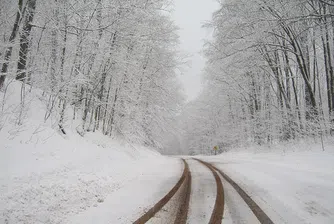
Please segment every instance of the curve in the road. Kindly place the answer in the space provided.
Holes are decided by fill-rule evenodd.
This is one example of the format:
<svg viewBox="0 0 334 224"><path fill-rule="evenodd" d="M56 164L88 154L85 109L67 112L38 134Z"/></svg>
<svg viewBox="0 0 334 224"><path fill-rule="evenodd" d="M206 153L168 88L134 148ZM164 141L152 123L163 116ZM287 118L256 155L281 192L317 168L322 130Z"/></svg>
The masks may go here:
<svg viewBox="0 0 334 224"><path fill-rule="evenodd" d="M221 224L223 218L224 208L224 191L221 179L220 180L219 176L212 165L204 161L198 159L194 159L196 160L204 165L211 170L212 173L215 179L217 187L217 191L215 203L213 211L210 219L209 224Z"/></svg>
<svg viewBox="0 0 334 224"><path fill-rule="evenodd" d="M214 208L211 215L210 219L209 224L221 224L222 222L224 211L224 191L221 179L218 174L218 173L232 186L245 202L257 218L261 224L274 224L272 220L269 217L257 204L242 188L227 175L222 171L216 167L212 164L196 158L194 159L199 162L208 168L209 168L213 175L216 182L217 191ZM187 218L189 206L191 189L191 174L187 162L182 158L184 165L184 169L181 177L174 187L159 201L148 211L133 223L136 224L143 224L150 220L157 213L173 198L176 193L180 190L181 195L181 199L179 199L179 206L174 223L175 224L184 224L187 222Z"/></svg>
<svg viewBox="0 0 334 224"><path fill-rule="evenodd" d="M181 187L183 183L187 184L185 187L185 191L183 197L183 201L181 202L177 216L175 220L175 224L184 224L186 223L189 204L191 181L191 176L187 162L183 159L182 158L184 165L184 169L181 177L174 187L160 200L150 209L148 211L135 221L134 220L133 224L143 224L150 220L158 212L168 203L175 194Z"/></svg>
<svg viewBox="0 0 334 224"><path fill-rule="evenodd" d="M203 162L209 165L218 172L219 172L222 177L234 188L245 202L257 218L261 224L274 224L274 223L269 217L260 207L242 188L227 175L222 171L210 163L209 163L202 161Z"/></svg>

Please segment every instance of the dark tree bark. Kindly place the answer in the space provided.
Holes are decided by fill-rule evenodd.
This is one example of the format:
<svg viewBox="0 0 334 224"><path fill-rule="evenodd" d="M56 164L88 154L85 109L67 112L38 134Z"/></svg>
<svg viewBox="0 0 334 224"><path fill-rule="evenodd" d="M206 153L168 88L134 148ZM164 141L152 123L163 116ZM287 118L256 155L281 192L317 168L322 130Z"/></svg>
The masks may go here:
<svg viewBox="0 0 334 224"><path fill-rule="evenodd" d="M12 31L12 32L9 39L9 43L12 43L16 37L18 32L20 23L24 13L22 10L23 2L23 0L19 0L18 3L18 10L16 14L16 17ZM8 70L9 60L11 57L13 47L11 46L10 46L6 49L5 54L4 62L1 69L0 82L0 89L2 88L6 77L5 72L6 74Z"/></svg>
<svg viewBox="0 0 334 224"><path fill-rule="evenodd" d="M112 132L114 127L114 121L115 123L114 118L115 116L116 106L118 98L119 90L120 88L118 87L115 92L113 103L111 110L110 119L110 125L109 134L111 135Z"/></svg>
<svg viewBox="0 0 334 224"><path fill-rule="evenodd" d="M103 69L100 84L100 89L98 94L99 104L95 112L95 125L94 129L99 129L100 123L101 121L106 119L106 110L109 98L109 97L107 94L107 99L103 102L104 95L105 91L106 79L109 71L113 66L114 62L112 62L112 56L110 55ZM113 51L116 40L116 33L115 31L112 35L111 40L112 40L110 49ZM102 106L104 103L105 101L106 107L104 108L105 112L103 114ZM111 88L110 84L109 86L109 89ZM109 94L110 90L108 90L108 94ZM99 40L101 37L102 36L99 36Z"/></svg>
<svg viewBox="0 0 334 224"><path fill-rule="evenodd" d="M63 85L65 81L64 72L64 68L66 52L67 35L68 33L67 28L67 24L65 21L65 28L63 40L63 45L61 58L60 73L61 84ZM67 103L67 88L64 95L64 99L62 100L60 116L59 125L61 127L63 127L65 112L66 107ZM62 92L62 91L63 90L59 91Z"/></svg>
<svg viewBox="0 0 334 224"><path fill-rule="evenodd" d="M298 41L297 37L293 32L290 27L283 25L282 27L286 33L288 37L289 38L294 51L295 56L299 69L305 84L305 101L307 110L306 112L306 116L307 120L312 119L313 116L317 114L317 107L314 90L313 89L310 80L310 74L309 72L307 60L305 54L302 49L302 47Z"/></svg>
<svg viewBox="0 0 334 224"><path fill-rule="evenodd" d="M26 70L27 56L29 48L30 41L29 39L32 27L32 23L34 16L36 4L36 0L28 0L27 5L27 14L25 19L24 26L22 32L20 36L20 43L19 60L17 66L17 72L16 79L21 81L25 80L26 76Z"/></svg>
<svg viewBox="0 0 334 224"><path fill-rule="evenodd" d="M326 17L324 17L325 33L325 41L326 45L324 49L325 59L326 61L327 59L327 68L326 73L327 73L326 77L328 96L329 111L330 115L332 113L334 104L333 103L333 89L332 91L333 79L334 75L333 70L331 54L332 54L329 42L329 38L328 27L327 22L328 22ZM324 5L324 14L326 13L326 9ZM327 54L327 58L326 56Z"/></svg>
<svg viewBox="0 0 334 224"><path fill-rule="evenodd" d="M51 64L50 68L51 82L51 91L53 95L55 93L55 89L57 84L56 79L56 68L57 64L58 46L58 40L57 29L55 28L53 28L51 32L51 39L52 43L51 54ZM56 25L56 28L59 24L58 23L58 13L59 15L58 8L58 4L54 10L53 8L53 17L55 21ZM55 2L57 2L56 0Z"/></svg>

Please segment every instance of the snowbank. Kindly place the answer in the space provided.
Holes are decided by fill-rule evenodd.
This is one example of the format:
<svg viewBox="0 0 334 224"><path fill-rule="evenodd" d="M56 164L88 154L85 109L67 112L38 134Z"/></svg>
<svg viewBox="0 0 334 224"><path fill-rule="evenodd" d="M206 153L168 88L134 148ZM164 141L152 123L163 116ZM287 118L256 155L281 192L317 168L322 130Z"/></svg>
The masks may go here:
<svg viewBox="0 0 334 224"><path fill-rule="evenodd" d="M0 173L0 202L1 208L0 223L64 223L70 218L100 204L113 193L118 194L125 187L128 192L135 191L136 186L146 178L143 174L157 172L157 179L145 189L151 189L148 195L156 190L160 190L164 178L174 178L171 184L166 186L166 190L177 181L178 172L183 169L178 160L166 158L150 150L134 149L126 145L121 145L117 142L109 141L108 145L98 146L85 138L75 137L70 140L64 140L55 135L43 144L30 144L22 143L2 144L0 154L0 162L1 166ZM125 210L128 202L124 201L120 198L117 203ZM174 170L166 170L165 166L174 167ZM141 206L150 205L148 201ZM132 214L139 211L131 210ZM110 218L118 218L114 216Z"/></svg>

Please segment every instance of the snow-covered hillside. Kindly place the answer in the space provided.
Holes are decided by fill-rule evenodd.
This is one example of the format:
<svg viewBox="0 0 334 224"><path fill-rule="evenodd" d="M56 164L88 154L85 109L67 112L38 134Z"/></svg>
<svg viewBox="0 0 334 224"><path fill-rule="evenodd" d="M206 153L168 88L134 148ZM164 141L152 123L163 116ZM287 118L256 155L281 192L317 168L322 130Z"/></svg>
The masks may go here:
<svg viewBox="0 0 334 224"><path fill-rule="evenodd" d="M22 111L20 107L20 83L12 83L6 91L5 102L2 115L2 126L0 137L0 223L73 223L67 220L92 208L101 208L104 203L108 203L108 197L117 198L124 190L130 198L129 191L143 195L145 191L150 190L150 193L133 203L131 199L127 200L120 198L111 201L120 209L111 214L110 220L121 218L135 218L142 213L144 208L155 202L156 198L163 195L177 179L182 169L182 165L179 160L164 157L154 150L131 144L123 140L114 140L98 132L88 133L83 137L78 134L75 122L66 124L66 135L62 134L57 127L53 125L54 117L44 123L45 107L41 91L37 90L26 92L26 103ZM157 175L152 181L147 181L147 177L152 180L151 175ZM17 124L21 118L21 125ZM164 169L167 165L171 169ZM4 99L2 92L0 98Z"/></svg>
<svg viewBox="0 0 334 224"><path fill-rule="evenodd" d="M93 207L98 207L102 206L107 197L114 197L119 195L118 191L126 189L127 194L130 198L119 198L114 202L119 209L117 213L109 213L113 219L139 216L145 206L150 205L149 196L156 191L163 191L157 196L162 196L173 184L173 180L177 181L178 176L173 176L182 170L182 164L177 160L164 157L153 151L143 148L134 149L128 145L108 140L109 144L94 139L103 137L97 134L84 139L77 136L72 136L71 140L65 140L56 135L50 138L45 144L9 143L1 144L0 157L1 168L0 173L0 202L1 208L0 223L72 223L66 220ZM137 204L132 204L131 192L138 192L137 188L150 190L146 197L136 198ZM145 182L147 173L157 176L149 182ZM160 184L171 179L171 185L165 185L166 191ZM151 203L155 202L156 198L154 196ZM167 165L171 169L164 169ZM141 191L139 195L146 195Z"/></svg>

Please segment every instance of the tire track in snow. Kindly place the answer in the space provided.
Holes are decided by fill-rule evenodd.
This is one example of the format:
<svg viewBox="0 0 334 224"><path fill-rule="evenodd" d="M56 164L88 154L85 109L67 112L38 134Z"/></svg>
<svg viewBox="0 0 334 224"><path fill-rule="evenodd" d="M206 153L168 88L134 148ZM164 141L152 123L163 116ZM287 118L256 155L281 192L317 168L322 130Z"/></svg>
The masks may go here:
<svg viewBox="0 0 334 224"><path fill-rule="evenodd" d="M159 212L165 212L164 209L167 203L170 206L177 206L176 212L169 211L170 217L175 217L174 224L183 224L187 223L188 214L191 191L191 175L188 164L183 158L184 168L182 175L177 183L167 194L142 216L133 223L136 224L143 224L147 222L152 218ZM216 184L217 191L216 192L216 197L214 207L210 219L209 224L221 224L223 219L225 202L224 194L224 190L222 182L223 179L237 192L247 205L261 224L274 224L273 222L266 214L246 192L236 183L232 179L219 169L212 164L196 158L193 159L204 165L210 170L214 177ZM171 224L172 220L166 222ZM173 201L172 205L169 204Z"/></svg>
<svg viewBox="0 0 334 224"><path fill-rule="evenodd" d="M191 192L191 172L189 171L188 174L184 182L185 186L184 187L184 191L182 195L181 203L180 203L178 212L175 219L174 224L184 224L186 223L189 209L190 196ZM185 162L188 169L189 170L189 167L187 163L184 161Z"/></svg>
<svg viewBox="0 0 334 224"><path fill-rule="evenodd" d="M182 160L184 164L184 168L183 173L181 177L174 187L160 200L150 209L133 223L134 224L144 224L157 214L173 197L180 189L185 183L185 185L182 194L181 199L175 221L173 222L176 224L184 224L186 223L188 211L189 203L191 188L191 176L187 162L183 159Z"/></svg>
<svg viewBox="0 0 334 224"><path fill-rule="evenodd" d="M209 163L202 161L203 163L207 164L213 168L215 170L232 186L238 193L246 203L251 210L257 218L261 224L274 224L274 223L269 217L258 205L242 188L227 175L222 171L210 163ZM202 160L197 160L200 161Z"/></svg>
<svg viewBox="0 0 334 224"><path fill-rule="evenodd" d="M193 159L201 163L205 166L210 169L215 179L216 183L217 190L216 193L216 198L214 208L210 219L209 224L221 224L222 222L224 210L224 191L223 187L222 182L219 176L212 165L204 161L197 159Z"/></svg>

